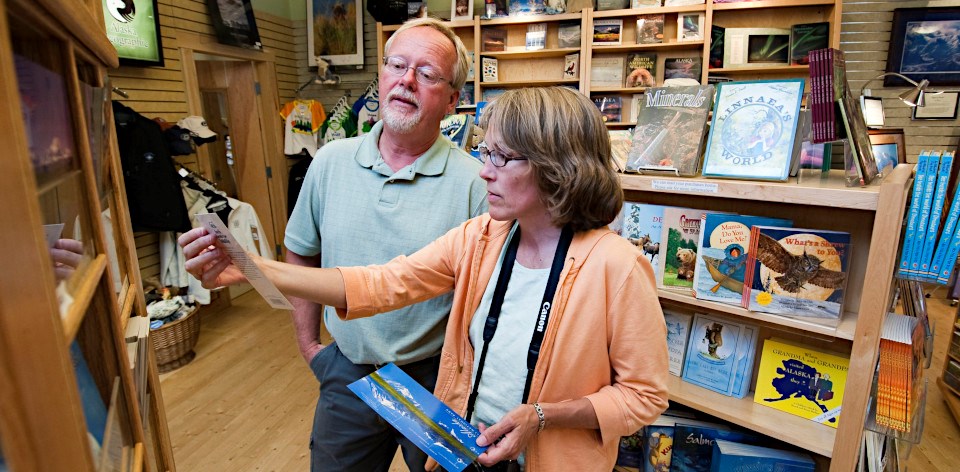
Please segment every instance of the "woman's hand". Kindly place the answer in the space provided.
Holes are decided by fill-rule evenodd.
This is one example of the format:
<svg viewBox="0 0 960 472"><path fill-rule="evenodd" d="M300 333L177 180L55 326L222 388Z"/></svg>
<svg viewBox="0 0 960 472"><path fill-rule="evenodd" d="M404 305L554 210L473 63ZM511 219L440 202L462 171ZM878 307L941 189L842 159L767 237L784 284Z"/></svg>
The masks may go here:
<svg viewBox="0 0 960 472"><path fill-rule="evenodd" d="M500 421L489 427L480 426L481 435L477 438L477 444L482 447L490 445L488 449L476 459L485 466L491 466L503 460L516 460L532 438L538 433L539 419L533 406L529 404L521 404L502 417Z"/></svg>
<svg viewBox="0 0 960 472"><path fill-rule="evenodd" d="M181 235L178 239L178 244L182 247L186 261L185 266L186 271L200 281L203 287L209 289L246 282L246 278L232 262L229 256L218 243L215 235L208 233L206 228L195 228L188 232Z"/></svg>

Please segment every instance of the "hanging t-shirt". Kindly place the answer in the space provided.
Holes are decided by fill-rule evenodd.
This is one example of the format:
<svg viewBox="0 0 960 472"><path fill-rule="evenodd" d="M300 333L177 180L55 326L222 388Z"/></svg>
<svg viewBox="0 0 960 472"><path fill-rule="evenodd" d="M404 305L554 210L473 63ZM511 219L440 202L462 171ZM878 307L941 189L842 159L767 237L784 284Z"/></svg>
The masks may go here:
<svg viewBox="0 0 960 472"><path fill-rule="evenodd" d="M343 96L338 101L327 120L323 124L321 132L322 143L325 144L337 139L342 139L357 136L357 118L348 102L348 96Z"/></svg>
<svg viewBox="0 0 960 472"><path fill-rule="evenodd" d="M321 103L314 100L295 100L285 104L280 111L280 116L285 119L284 153L291 156L305 153L311 156L315 154L318 148L318 134L326 115Z"/></svg>
<svg viewBox="0 0 960 472"><path fill-rule="evenodd" d="M379 119L379 106L378 79L374 79L368 86L362 96L353 104L353 111L357 116L357 136L363 135L369 132L373 126Z"/></svg>

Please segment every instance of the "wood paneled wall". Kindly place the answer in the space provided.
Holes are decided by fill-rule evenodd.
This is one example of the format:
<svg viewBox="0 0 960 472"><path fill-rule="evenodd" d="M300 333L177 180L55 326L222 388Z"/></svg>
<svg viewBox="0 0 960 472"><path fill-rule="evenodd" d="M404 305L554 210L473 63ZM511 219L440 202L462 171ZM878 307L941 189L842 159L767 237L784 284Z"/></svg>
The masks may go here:
<svg viewBox="0 0 960 472"><path fill-rule="evenodd" d="M885 71L892 24L893 10L897 8L913 8L959 6L958 0L902 1L874 0L845 0L843 5L840 49L845 51L847 62L847 75L852 89L856 95L867 81ZM885 126L892 128L904 128L908 162L915 163L921 149L955 149L960 141L960 120L922 120L911 121L912 110L896 97L906 89L899 87L884 88L882 79L869 83L870 95L882 97L886 115ZM960 90L960 86L932 86L929 90Z"/></svg>

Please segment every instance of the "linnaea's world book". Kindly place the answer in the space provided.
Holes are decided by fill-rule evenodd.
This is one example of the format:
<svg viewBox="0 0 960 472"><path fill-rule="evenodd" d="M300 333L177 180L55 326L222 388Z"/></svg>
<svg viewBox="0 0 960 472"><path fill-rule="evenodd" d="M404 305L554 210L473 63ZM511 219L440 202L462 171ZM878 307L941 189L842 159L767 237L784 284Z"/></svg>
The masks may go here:
<svg viewBox="0 0 960 472"><path fill-rule="evenodd" d="M765 226L753 226L746 273L742 306L752 311L771 313L815 322L822 325L834 327L839 324L849 270L851 250L851 237L849 233L836 231Z"/></svg>
<svg viewBox="0 0 960 472"><path fill-rule="evenodd" d="M719 83L715 109L707 141L702 175L710 177L737 178L782 181L787 179L792 159L804 86L804 79L783 79Z"/></svg>
<svg viewBox="0 0 960 472"><path fill-rule="evenodd" d="M647 90L643 97L639 102L640 106L630 154L626 170L634 172L666 172L684 176L693 176L697 174L708 115L711 108L713 96L713 85L701 86L675 87L658 87Z"/></svg>
<svg viewBox="0 0 960 472"><path fill-rule="evenodd" d="M672 375L681 376L693 315L664 307L663 311L667 332L667 342L669 362L669 371Z"/></svg>
<svg viewBox="0 0 960 472"><path fill-rule="evenodd" d="M742 302L743 284L747 266L747 252L750 246L750 232L753 225L761 225L787 227L792 226L792 221L787 219L731 214L706 214L702 221L696 271L694 281L694 293L697 298L740 306Z"/></svg>
<svg viewBox="0 0 960 472"><path fill-rule="evenodd" d="M683 381L735 398L742 398L749 389L752 362L758 331L756 326L730 321L724 318L697 313L693 320L682 376Z"/></svg>
<svg viewBox="0 0 960 472"><path fill-rule="evenodd" d="M476 446L476 439L481 433L467 421L421 386L398 367L391 363L371 374L348 385L350 390L418 447L439 463L445 470L459 472L471 464L487 448Z"/></svg>
<svg viewBox="0 0 960 472"><path fill-rule="evenodd" d="M754 402L836 428L839 423L845 383L849 366L850 357L774 338L764 340L755 389Z"/></svg>

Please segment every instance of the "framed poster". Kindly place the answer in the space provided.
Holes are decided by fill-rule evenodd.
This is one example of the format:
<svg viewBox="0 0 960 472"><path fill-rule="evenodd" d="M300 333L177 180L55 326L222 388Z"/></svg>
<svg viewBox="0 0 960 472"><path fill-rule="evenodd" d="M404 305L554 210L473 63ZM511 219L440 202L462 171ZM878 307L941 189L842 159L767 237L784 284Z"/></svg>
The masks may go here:
<svg viewBox="0 0 960 472"><path fill-rule="evenodd" d="M879 129L875 130L869 130L869 138L878 169L881 174L886 175L889 171L887 170L895 167L900 163L906 163L906 151L904 133L903 129Z"/></svg>
<svg viewBox="0 0 960 472"><path fill-rule="evenodd" d="M917 82L923 79L929 80L931 85L960 85L960 44L955 40L960 34L960 8L904 8L894 10L886 71L900 73ZM884 86L907 86L910 84L897 77L889 76L884 79Z"/></svg>
<svg viewBox="0 0 960 472"><path fill-rule="evenodd" d="M868 128L878 128L884 126L885 116L881 97L876 97L860 96L860 104L865 123Z"/></svg>
<svg viewBox="0 0 960 472"><path fill-rule="evenodd" d="M262 47L252 7L251 0L207 0L207 7L211 22L219 42L223 44L259 49Z"/></svg>
<svg viewBox="0 0 960 472"><path fill-rule="evenodd" d="M316 66L318 56L334 65L363 65L363 26L362 22L363 10L362 0L307 0L308 52L308 66Z"/></svg>
<svg viewBox="0 0 960 472"><path fill-rule="evenodd" d="M912 120L953 120L957 118L958 104L958 96L960 96L960 92L954 91L944 91L940 92L929 92L925 94L925 106L921 107L913 107Z"/></svg>
<svg viewBox="0 0 960 472"><path fill-rule="evenodd" d="M456 20L468 20L472 19L473 8L473 4L472 0L451 0L451 21Z"/></svg>
<svg viewBox="0 0 960 472"><path fill-rule="evenodd" d="M138 66L164 66L163 51L160 30L159 18L156 0L137 0L133 1L113 0L102 0L102 4L106 33L109 40L117 50L121 65Z"/></svg>

